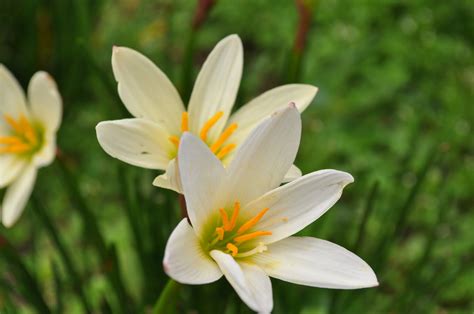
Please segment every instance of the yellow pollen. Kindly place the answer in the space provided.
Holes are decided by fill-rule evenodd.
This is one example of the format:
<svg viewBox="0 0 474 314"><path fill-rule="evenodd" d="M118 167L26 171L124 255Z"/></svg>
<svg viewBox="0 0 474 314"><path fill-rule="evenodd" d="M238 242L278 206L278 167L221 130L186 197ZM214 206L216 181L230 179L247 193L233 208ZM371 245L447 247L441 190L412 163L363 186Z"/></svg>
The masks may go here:
<svg viewBox="0 0 474 314"><path fill-rule="evenodd" d="M231 254L232 256L236 256L238 252L238 249L236 245L235 247L235 245L231 243L227 243L226 248L231 251Z"/></svg>
<svg viewBox="0 0 474 314"><path fill-rule="evenodd" d="M4 144L13 145L21 144L23 143L19 138L12 136L8 136L6 137L0 137L0 144Z"/></svg>
<svg viewBox="0 0 474 314"><path fill-rule="evenodd" d="M265 208L254 217L245 223L238 229L237 234L241 234L243 233L254 226L265 214L269 209L270 208Z"/></svg>
<svg viewBox="0 0 474 314"><path fill-rule="evenodd" d="M230 230L232 230L235 226L236 222L240 209L240 204L237 200L234 204L234 210L231 218L230 225Z"/></svg>
<svg viewBox="0 0 474 314"><path fill-rule="evenodd" d="M208 132L217 121L223 116L223 112L221 111L219 111L206 122L202 128L200 132L200 137L204 142L207 138L207 134Z"/></svg>
<svg viewBox="0 0 474 314"><path fill-rule="evenodd" d="M231 230L231 227L230 222L228 218L228 216L226 212L223 208L220 208L219 211L221 215L223 226L224 230L229 231Z"/></svg>
<svg viewBox="0 0 474 314"><path fill-rule="evenodd" d="M218 236L218 240L223 240L224 236L224 228L222 227L218 227L217 229L216 227L216 232Z"/></svg>
<svg viewBox="0 0 474 314"><path fill-rule="evenodd" d="M223 158L230 152L234 149L235 149L236 145L234 144L228 144L220 150L218 154L216 155L218 159L222 159Z"/></svg>
<svg viewBox="0 0 474 314"><path fill-rule="evenodd" d="M179 137L175 136L171 135L173 136L169 136L168 139L177 147L179 147L179 143L180 141Z"/></svg>
<svg viewBox="0 0 474 314"><path fill-rule="evenodd" d="M238 243L237 244L250 240L257 237L262 236L270 235L273 233L269 231L257 231L251 233L239 236L234 238L234 241Z"/></svg>
<svg viewBox="0 0 474 314"><path fill-rule="evenodd" d="M189 125L188 120L189 122L188 111L187 113L186 111L182 113L181 126L181 131L184 132L188 131L189 129Z"/></svg>
<svg viewBox="0 0 474 314"><path fill-rule="evenodd" d="M232 134L237 128L239 126L235 123L233 123L223 132L222 132L218 139L211 147L211 150L214 154L221 146Z"/></svg>

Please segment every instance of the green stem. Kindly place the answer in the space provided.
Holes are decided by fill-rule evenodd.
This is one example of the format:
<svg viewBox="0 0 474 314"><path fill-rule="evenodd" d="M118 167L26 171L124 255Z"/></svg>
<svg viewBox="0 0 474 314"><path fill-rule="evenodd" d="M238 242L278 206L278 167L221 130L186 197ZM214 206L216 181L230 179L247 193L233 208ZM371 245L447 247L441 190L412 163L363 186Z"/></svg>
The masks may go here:
<svg viewBox="0 0 474 314"><path fill-rule="evenodd" d="M81 280L82 281L76 268L72 261L71 257L67 251L65 246L62 240L54 226L51 219L48 215L42 203L33 195L32 199L32 203L36 214L40 221L42 223L56 247L67 271L73 283L73 286L80 299L86 313L92 313L90 305L86 297L86 295L81 284Z"/></svg>
<svg viewBox="0 0 474 314"><path fill-rule="evenodd" d="M176 304L176 300L179 289L181 287L179 283L171 279L169 279L167 283L155 305L153 310L153 314L163 314L174 313L176 309L172 304Z"/></svg>

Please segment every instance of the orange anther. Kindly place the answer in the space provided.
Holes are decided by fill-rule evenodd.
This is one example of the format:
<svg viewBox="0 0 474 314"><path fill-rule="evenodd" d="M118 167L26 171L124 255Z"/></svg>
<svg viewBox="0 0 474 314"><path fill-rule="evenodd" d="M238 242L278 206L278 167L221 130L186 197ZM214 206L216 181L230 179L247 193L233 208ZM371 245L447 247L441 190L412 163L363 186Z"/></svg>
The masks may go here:
<svg viewBox="0 0 474 314"><path fill-rule="evenodd" d="M214 154L221 146L232 134L237 128L239 126L235 123L232 123L219 137L217 141L211 146L211 150Z"/></svg>
<svg viewBox="0 0 474 314"><path fill-rule="evenodd" d="M188 131L189 129L189 122L188 112L184 112L182 113L181 126L181 131L184 132Z"/></svg>
<svg viewBox="0 0 474 314"><path fill-rule="evenodd" d="M200 132L200 136L203 141L205 141L207 138L207 134L208 132L217 121L223 116L223 112L221 111L219 111L206 122L202 128Z"/></svg>
<svg viewBox="0 0 474 314"><path fill-rule="evenodd" d="M223 226L224 230L228 231L231 230L230 225L230 224L227 213L226 212L223 208L220 208L219 211L221 215Z"/></svg>
<svg viewBox="0 0 474 314"><path fill-rule="evenodd" d="M240 206L240 204L237 200L234 204L234 209L230 222L230 229L229 231L233 229L235 226L237 218L239 214Z"/></svg>
<svg viewBox="0 0 474 314"><path fill-rule="evenodd" d="M169 136L168 138L176 147L180 147L179 146L180 139L176 136Z"/></svg>
<svg viewBox="0 0 474 314"><path fill-rule="evenodd" d="M228 144L221 149L217 155L216 155L218 159L222 159L223 158L230 152L234 149L235 149L236 145L234 144Z"/></svg>
<svg viewBox="0 0 474 314"><path fill-rule="evenodd" d="M232 256L236 256L238 252L238 249L236 245L235 247L235 245L231 243L227 243L226 248L231 251L231 254Z"/></svg>
<svg viewBox="0 0 474 314"><path fill-rule="evenodd" d="M245 223L238 229L237 234L241 234L243 233L254 226L265 214L269 209L270 208L265 208L254 217Z"/></svg>
<svg viewBox="0 0 474 314"><path fill-rule="evenodd" d="M223 240L224 236L224 228L222 227L217 227L216 230L216 232L218 236L218 240Z"/></svg>
<svg viewBox="0 0 474 314"><path fill-rule="evenodd" d="M238 243L241 243L252 239L257 237L262 236L270 235L273 233L269 231L257 231L255 232L239 236L234 238L234 241Z"/></svg>

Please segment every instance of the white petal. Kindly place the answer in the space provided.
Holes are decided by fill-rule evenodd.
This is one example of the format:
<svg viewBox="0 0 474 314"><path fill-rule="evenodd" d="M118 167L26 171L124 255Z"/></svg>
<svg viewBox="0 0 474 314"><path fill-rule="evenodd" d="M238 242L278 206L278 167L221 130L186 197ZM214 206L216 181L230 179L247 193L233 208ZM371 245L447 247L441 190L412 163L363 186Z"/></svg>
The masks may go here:
<svg viewBox="0 0 474 314"><path fill-rule="evenodd" d="M253 131L242 145L238 149L233 159L227 169L233 184L234 197L244 204L262 195L272 189L280 185L286 173L294 161L300 141L301 129L301 121L299 112L293 107L288 107L265 120Z"/></svg>
<svg viewBox="0 0 474 314"><path fill-rule="evenodd" d="M33 158L33 164L37 167L43 167L48 165L52 163L53 162L56 155L56 138L55 133L45 133L44 143L40 151L36 153L34 157Z"/></svg>
<svg viewBox="0 0 474 314"><path fill-rule="evenodd" d="M159 187L172 190L183 195L183 191L181 181L179 174L178 162L174 159L169 162L167 169L164 174L157 176L153 182L153 185Z"/></svg>
<svg viewBox="0 0 474 314"><path fill-rule="evenodd" d="M21 87L17 81L8 69L0 63L0 128L3 128L5 123L3 117L5 115L9 115L16 119L22 114L28 116L28 112L26 106L25 96L23 91Z"/></svg>
<svg viewBox="0 0 474 314"><path fill-rule="evenodd" d="M3 201L2 208L2 222L5 227L11 227L18 219L23 211L30 196L36 179L37 172L36 168L31 166L25 169L16 181L11 184L6 191Z"/></svg>
<svg viewBox="0 0 474 314"><path fill-rule="evenodd" d="M48 73L41 71L34 74L30 81L28 88L28 98L31 108L31 112L34 118L41 122L47 133L48 132L55 132L58 130L62 117L62 101L55 82Z"/></svg>
<svg viewBox="0 0 474 314"><path fill-rule="evenodd" d="M272 234L261 239L267 243L271 243L292 235L299 231L316 220L335 204L342 194L343 188L348 184L353 182L353 177L347 173L335 170L321 170L306 175L274 190L269 192L258 199L250 203L244 210L259 211L265 208L269 208L269 210L258 224L254 228L260 230L270 230Z"/></svg>
<svg viewBox="0 0 474 314"><path fill-rule="evenodd" d="M193 228L189 224L185 217L177 226L172 233L167 243L163 263L164 270L170 277L179 282L185 284L204 284L216 281L222 276L222 272L210 256L202 250L199 240L194 232Z"/></svg>
<svg viewBox="0 0 474 314"><path fill-rule="evenodd" d="M225 199L225 194L221 190L226 188L226 173L221 163L216 157L202 141L187 131L181 138L178 154L178 163L183 191L185 197L188 214L194 229L198 235L201 235L202 227L208 222L210 217L224 204L220 203Z"/></svg>
<svg viewBox="0 0 474 314"><path fill-rule="evenodd" d="M294 165L293 164L285 175L283 181L283 183L290 182L295 180L302 176L302 172L301 171L297 166Z"/></svg>
<svg viewBox="0 0 474 314"><path fill-rule="evenodd" d="M342 247L328 241L318 239L309 237L291 237L270 245L267 251L253 256L253 261L257 263L269 276L293 283L315 287L343 289L353 289L377 286L378 284L376 276L370 266L358 256Z"/></svg>
<svg viewBox="0 0 474 314"><path fill-rule="evenodd" d="M118 84L118 92L124 104L132 115L138 118L143 118L152 120L159 123L165 127L170 134L177 135L180 133L181 115L184 109L181 99L176 89L164 73L151 61L147 57L132 49L124 47L114 47L112 57L112 62L113 72Z"/></svg>
<svg viewBox="0 0 474 314"><path fill-rule="evenodd" d="M264 271L257 266L249 263L237 263L231 255L222 252L218 250L213 250L210 254L217 263L227 279L244 303L246 303L251 309L260 313L270 313L273 307L272 288L270 279Z"/></svg>
<svg viewBox="0 0 474 314"><path fill-rule="evenodd" d="M221 132L229 116L236 97L241 78L243 65L243 50L240 38L236 35L230 35L220 41L215 47L206 60L197 78L193 89L188 108L189 112L190 130L197 135L205 123L215 114L219 111L223 111L224 115L210 130L208 134L208 138L209 142L213 142Z"/></svg>
<svg viewBox="0 0 474 314"><path fill-rule="evenodd" d="M300 84L289 84L272 89L252 100L241 108L234 114L230 118L229 123L237 123L238 127L232 137L232 141L239 143L264 119L275 112L283 109L291 103L295 104L299 112L304 111L312 101L318 90L318 88L310 85Z"/></svg>
<svg viewBox="0 0 474 314"><path fill-rule="evenodd" d="M169 162L171 152L176 149L168 139L168 135L162 126L156 123L145 119L122 119L124 120L107 121L101 122L96 126L97 138L102 148L111 156L127 163L144 168L165 170Z"/></svg>
<svg viewBox="0 0 474 314"><path fill-rule="evenodd" d="M13 181L17 179L18 176L25 167L26 166L25 159L19 158L15 155L11 154L0 154L0 189L8 185Z"/></svg>

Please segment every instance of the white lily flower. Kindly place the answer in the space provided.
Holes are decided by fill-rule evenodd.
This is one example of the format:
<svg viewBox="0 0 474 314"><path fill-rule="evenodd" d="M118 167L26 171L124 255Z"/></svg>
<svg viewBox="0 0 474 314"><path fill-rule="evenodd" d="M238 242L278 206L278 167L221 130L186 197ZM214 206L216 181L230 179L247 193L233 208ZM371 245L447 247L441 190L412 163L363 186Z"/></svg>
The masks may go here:
<svg viewBox="0 0 474 314"><path fill-rule="evenodd" d="M340 197L345 186L353 181L353 177L347 173L335 170L322 170L310 173L280 187L282 179L295 158L300 141L301 125L300 115L293 106L274 114L259 125L239 148L228 167L224 168L218 158L197 138L186 132L181 139L178 155L181 180L189 218L181 221L172 233L167 243L163 264L166 273L177 282L188 284L202 284L214 282L224 275L240 297L252 310L264 313L271 312L273 305L271 277L298 284L325 288L354 289L378 285L377 278L370 266L356 255L333 243L310 237L296 237L292 235L301 230L324 214Z"/></svg>
<svg viewBox="0 0 474 314"><path fill-rule="evenodd" d="M114 75L118 83L118 92L127 109L136 118L102 122L97 125L97 137L102 148L111 156L133 165L145 168L163 170L167 171L155 179L154 185L181 192L177 168L175 161L181 136L185 132L190 132L200 137L210 148L217 158L227 165L233 157L235 150L247 137L250 132L265 118L293 102L301 113L310 104L318 90L315 86L300 84L291 84L278 87L268 91L248 103L231 116L231 111L234 104L241 78L243 65L243 48L240 38L236 35L230 35L219 42L207 58L198 76L186 111L177 90L163 72L145 56L134 50L124 47L113 47L112 64ZM290 181L302 175L299 169L292 165L284 181Z"/></svg>
<svg viewBox="0 0 474 314"><path fill-rule="evenodd" d="M54 160L56 148L56 134L61 122L62 110L62 101L54 80L45 72L38 72L31 78L28 88L28 105L23 91L14 77L4 66L0 64L0 188L7 188L0 207L2 223L7 227L12 226L19 218L31 194L36 179L37 169L48 165Z"/></svg>

